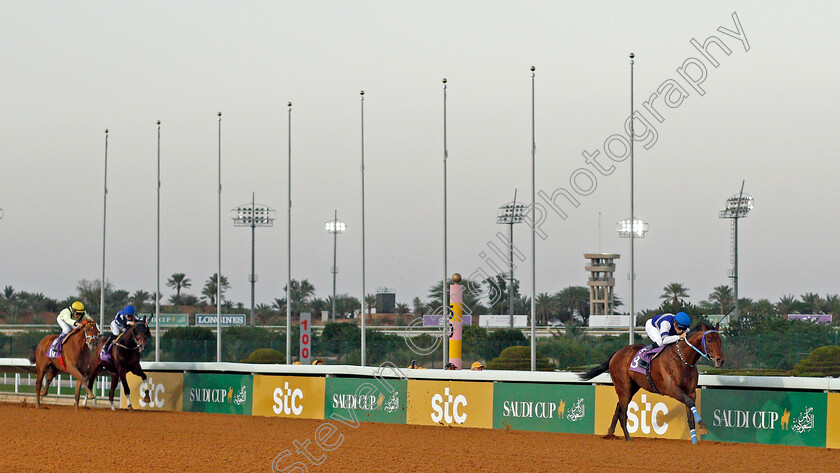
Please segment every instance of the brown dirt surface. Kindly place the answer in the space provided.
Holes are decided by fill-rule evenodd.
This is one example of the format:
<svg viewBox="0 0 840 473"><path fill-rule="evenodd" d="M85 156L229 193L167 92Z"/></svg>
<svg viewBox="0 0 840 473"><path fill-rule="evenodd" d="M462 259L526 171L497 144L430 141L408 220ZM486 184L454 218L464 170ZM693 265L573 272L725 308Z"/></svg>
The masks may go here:
<svg viewBox="0 0 840 473"><path fill-rule="evenodd" d="M638 439L628 443L618 439L606 440L598 436L366 423L353 426L334 421L298 420L216 414L80 409L77 413L72 407L44 406L38 411L31 404L0 404L0 472L222 472L271 472L273 460L287 449L293 454L278 461L277 470L324 472L439 472L450 471L481 472L572 471L589 472L667 471L676 472L813 472L840 471L840 450L816 448L709 442L692 445L686 441ZM313 442L317 428L328 421L338 429L325 444L342 443L326 453ZM296 451L293 441L303 444L310 441L306 448L320 465L315 466ZM296 460L305 463L308 470L289 468Z"/></svg>

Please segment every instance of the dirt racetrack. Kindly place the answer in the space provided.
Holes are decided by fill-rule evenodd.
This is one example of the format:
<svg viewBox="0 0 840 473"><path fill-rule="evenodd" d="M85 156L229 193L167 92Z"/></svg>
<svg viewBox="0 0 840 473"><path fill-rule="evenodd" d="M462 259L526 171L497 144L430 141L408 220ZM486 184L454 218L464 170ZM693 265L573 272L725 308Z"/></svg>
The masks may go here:
<svg viewBox="0 0 840 473"><path fill-rule="evenodd" d="M323 444L337 444L341 433L345 438L332 451L324 452L314 442L315 430L326 421L296 420L215 414L82 409L76 413L72 407L44 406L38 411L30 404L0 404L0 472L259 472L272 472L272 461L286 449L293 454L278 460L276 471L349 472L357 471L374 472L515 471L614 472L645 471L694 472L813 472L840 471L840 451L830 449L708 442L693 446L687 441L637 439L630 443L583 435L363 423L355 427L330 420L337 429L330 439L321 430ZM303 444L310 442L305 448L320 465L315 466L296 451L293 441ZM304 462L309 469L289 468L296 460Z"/></svg>

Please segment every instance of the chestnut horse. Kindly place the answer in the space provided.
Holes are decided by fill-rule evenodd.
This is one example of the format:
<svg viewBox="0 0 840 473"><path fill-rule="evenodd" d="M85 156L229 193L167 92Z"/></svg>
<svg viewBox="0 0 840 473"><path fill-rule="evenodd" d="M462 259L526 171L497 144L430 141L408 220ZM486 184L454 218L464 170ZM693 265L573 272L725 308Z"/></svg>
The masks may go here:
<svg viewBox="0 0 840 473"><path fill-rule="evenodd" d="M602 373L609 371L619 400L606 438L612 437L615 431L616 424L619 419L626 441L631 440L627 428L627 407L632 398L640 388L671 397L685 404L692 442L697 443L697 434L695 430L695 419L699 427L699 433L706 434L708 430L702 420L695 406L696 390L698 379L697 361L702 356L711 360L718 369L724 362L721 337L716 328L705 324L700 324L693 332L677 342L667 345L651 363L650 374L653 386L646 375L630 371L630 364L637 353L644 345L631 345L618 350L603 364L579 376L584 380L589 380Z"/></svg>
<svg viewBox="0 0 840 473"><path fill-rule="evenodd" d="M36 408L40 406L40 396L46 396L51 380L60 372L67 372L76 379L75 400L75 408L79 409L80 390L83 384L87 392L87 399L95 397L86 384L90 352L93 348L99 335L99 331L95 322L88 320L84 320L66 336L62 349L63 367L59 359L47 357L48 350L58 335L47 335L38 344L34 355L29 359L35 363L37 371L36 378ZM46 379L43 392L41 390L45 375Z"/></svg>
<svg viewBox="0 0 840 473"><path fill-rule="evenodd" d="M109 351L111 356L110 362L100 359L100 352L107 341L107 337L101 337L90 359L90 376L88 380L88 387L92 390L94 381L101 370L105 370L111 375L111 385L109 393L110 408L115 411L114 400L114 395L118 380L122 382L123 392L128 402L128 408L132 409L130 398L130 390L125 376L129 371L140 377L144 382L147 378L140 365L140 359L150 337L150 333L145 317L130 327L116 340L112 344ZM149 393L147 391L145 401L150 403Z"/></svg>

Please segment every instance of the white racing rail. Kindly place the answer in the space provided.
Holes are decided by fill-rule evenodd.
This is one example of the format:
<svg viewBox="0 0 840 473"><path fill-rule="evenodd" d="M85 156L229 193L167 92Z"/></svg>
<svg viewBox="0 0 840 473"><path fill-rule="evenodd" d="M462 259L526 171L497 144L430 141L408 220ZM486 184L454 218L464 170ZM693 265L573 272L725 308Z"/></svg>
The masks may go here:
<svg viewBox="0 0 840 473"><path fill-rule="evenodd" d="M192 362L141 362L144 371L241 373L246 374L267 374L328 377L333 376L400 378L432 380L481 381L574 384L612 384L608 374L602 374L589 381L580 380L577 372L541 372L494 370L476 371L450 371L438 369L408 369L387 363L377 367L367 367L347 365L304 365ZM768 390L779 389L801 391L840 391L840 378L822 377L740 376L710 375L700 375L698 387L711 388L724 388L731 387ZM0 371L30 371L35 367L25 358L0 358ZM18 372L15 376L15 393L22 379ZM104 394L106 383L102 382L101 389Z"/></svg>

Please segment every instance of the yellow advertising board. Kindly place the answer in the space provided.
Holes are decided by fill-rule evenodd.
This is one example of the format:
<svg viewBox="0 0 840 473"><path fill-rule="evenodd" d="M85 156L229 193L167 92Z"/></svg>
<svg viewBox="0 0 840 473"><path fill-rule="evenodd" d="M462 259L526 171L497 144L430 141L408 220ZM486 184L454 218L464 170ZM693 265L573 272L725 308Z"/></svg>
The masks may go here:
<svg viewBox="0 0 840 473"><path fill-rule="evenodd" d="M840 448L840 393L828 393L827 404L826 440L826 447L831 448Z"/></svg>
<svg viewBox="0 0 840 473"><path fill-rule="evenodd" d="M413 380L409 379L407 383L407 407L406 424L457 426L464 427L492 428L493 422L493 383Z"/></svg>
<svg viewBox="0 0 840 473"><path fill-rule="evenodd" d="M305 377L253 375L253 415L276 417L324 419L325 382L325 377Z"/></svg>
<svg viewBox="0 0 840 473"><path fill-rule="evenodd" d="M628 406L628 413L627 427L631 437L646 437L690 440L690 434L687 419L685 405L669 397L640 390L634 396ZM614 387L610 386L596 386L595 423L594 434L599 435L606 434L613 417L618 399ZM702 417L704 414L701 408L701 391L697 389L696 405ZM624 434L618 422L614 433L622 438ZM706 413L704 421L708 422L712 413Z"/></svg>
<svg viewBox="0 0 840 473"><path fill-rule="evenodd" d="M144 383L141 378L131 373L127 373L126 378L130 391L131 406L135 409L150 410L181 411L183 400L183 373L157 372L146 372L147 379ZM128 404L125 396L121 390L120 401L120 406L125 409ZM142 399L148 392L151 402L149 403Z"/></svg>

